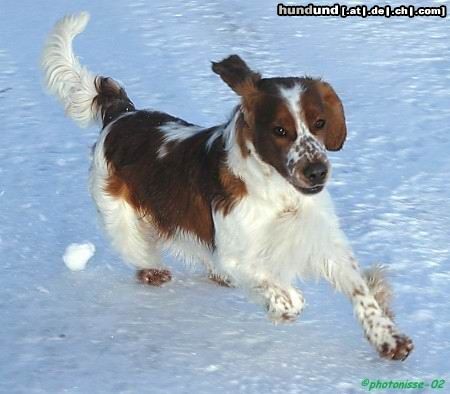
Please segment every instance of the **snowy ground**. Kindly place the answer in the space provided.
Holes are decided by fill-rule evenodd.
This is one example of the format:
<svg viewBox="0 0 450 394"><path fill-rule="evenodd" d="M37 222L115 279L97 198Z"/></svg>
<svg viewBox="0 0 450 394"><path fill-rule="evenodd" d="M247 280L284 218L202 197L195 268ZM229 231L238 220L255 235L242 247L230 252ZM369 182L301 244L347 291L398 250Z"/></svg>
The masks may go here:
<svg viewBox="0 0 450 394"><path fill-rule="evenodd" d="M394 19L277 18L275 2L230 0L172 2L133 0L128 2L27 0L14 3L3 0L0 9L0 391L4 393L213 393L360 392L362 379L447 379L446 388L439 392L450 392L450 302L450 181L450 25L447 18ZM76 50L91 69L121 80L138 107L157 107L199 124L211 125L223 121L237 99L210 70L209 62L236 52L267 76L312 74L330 81L344 100L350 135L344 150L332 155L335 176L330 188L344 227L363 265L381 261L389 265L396 296L395 308L400 326L415 340L416 350L404 364L381 361L365 340L346 300L322 283L301 283L309 305L299 321L289 326L275 326L237 290L220 288L208 282L201 272L192 273L175 262L175 281L163 288L149 288L134 283L133 274L112 251L100 228L87 190L88 154L98 132L95 128L81 131L63 115L61 107L41 90L38 57L44 39L57 17L79 10L89 10L93 16L86 32L76 41ZM91 241L98 250L83 272L71 272L61 259L68 244Z"/></svg>

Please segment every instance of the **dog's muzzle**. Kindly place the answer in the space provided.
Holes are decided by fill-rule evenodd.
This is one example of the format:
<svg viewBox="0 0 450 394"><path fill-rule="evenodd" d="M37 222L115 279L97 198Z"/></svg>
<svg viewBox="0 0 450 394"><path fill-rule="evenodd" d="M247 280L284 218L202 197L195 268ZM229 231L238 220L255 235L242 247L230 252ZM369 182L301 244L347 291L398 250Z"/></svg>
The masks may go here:
<svg viewBox="0 0 450 394"><path fill-rule="evenodd" d="M320 192L324 187L328 178L330 167L325 150L320 143L310 136L306 136L299 140L298 144L292 148L289 154L288 168L290 175L290 183L303 194L315 194Z"/></svg>
<svg viewBox="0 0 450 394"><path fill-rule="evenodd" d="M296 188L298 190L304 194L315 194L320 192L324 187L326 183L328 177L329 167L327 162L321 161L317 161L315 162L310 162L296 166L297 167L294 171L292 179L293 181L292 183Z"/></svg>

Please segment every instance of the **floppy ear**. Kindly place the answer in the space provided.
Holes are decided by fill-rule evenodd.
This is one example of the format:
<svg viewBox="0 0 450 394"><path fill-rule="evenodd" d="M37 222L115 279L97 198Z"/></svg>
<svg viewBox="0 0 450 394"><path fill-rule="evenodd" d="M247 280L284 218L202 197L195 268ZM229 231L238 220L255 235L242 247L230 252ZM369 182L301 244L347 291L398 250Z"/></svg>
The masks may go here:
<svg viewBox="0 0 450 394"><path fill-rule="evenodd" d="M237 55L232 55L219 62L212 62L212 70L221 77L222 80L234 91L241 97L247 96L257 91L256 85L261 77L259 73L252 71L242 59Z"/></svg>
<svg viewBox="0 0 450 394"><path fill-rule="evenodd" d="M325 112L327 117L328 127L327 133L325 137L325 145L328 151L337 151L341 149L346 139L347 131L343 106L341 101L335 92L329 84L325 82L320 82L319 87L319 91L325 106Z"/></svg>

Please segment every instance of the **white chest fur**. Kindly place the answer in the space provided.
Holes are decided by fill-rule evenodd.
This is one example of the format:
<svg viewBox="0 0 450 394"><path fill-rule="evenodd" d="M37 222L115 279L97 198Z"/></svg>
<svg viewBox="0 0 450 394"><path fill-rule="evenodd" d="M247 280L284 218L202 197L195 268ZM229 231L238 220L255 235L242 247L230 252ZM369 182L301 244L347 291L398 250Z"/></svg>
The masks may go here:
<svg viewBox="0 0 450 394"><path fill-rule="evenodd" d="M328 193L325 189L322 193L314 196L301 196L298 192L281 194L270 200L261 199L258 195L251 195L244 199L233 211L228 217L215 215L217 252L218 262L225 271L247 271L258 272L262 280L266 276L276 280L281 283L289 283L297 276L318 276L325 260L337 244L346 243L345 237L339 229L338 221Z"/></svg>

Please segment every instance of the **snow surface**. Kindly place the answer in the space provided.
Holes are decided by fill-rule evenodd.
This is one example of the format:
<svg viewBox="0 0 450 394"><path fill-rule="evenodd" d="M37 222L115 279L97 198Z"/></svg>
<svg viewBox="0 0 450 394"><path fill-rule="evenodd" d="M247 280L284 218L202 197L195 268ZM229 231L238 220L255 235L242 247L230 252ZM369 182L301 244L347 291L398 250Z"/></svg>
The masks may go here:
<svg viewBox="0 0 450 394"><path fill-rule="evenodd" d="M152 0L132 0L124 2L78 0L0 2L0 393L312 393L360 392L362 379L447 379L445 392L450 392L450 301L450 181L450 20L431 18L352 19L324 18L277 18L275 2L234 0L205 2L198 0L179 2ZM95 128L80 130L64 116L60 105L42 91L38 60L43 41L55 21L65 13L87 10L93 15L86 31L75 43L76 51L91 70L120 79L137 106L159 108L198 124L213 125L224 120L237 100L210 70L209 62L237 52L266 76L310 74L328 79L343 98L350 135L343 151L330 155L335 168L330 188L344 227L363 266L382 261L390 268L398 323L415 341L416 349L404 364L380 360L364 338L347 300L323 283L299 283L309 304L298 322L291 325L272 326L258 307L248 302L240 291L218 287L208 282L201 271L191 273L176 261L173 282L159 289L136 284L132 273L112 250L100 227L87 188L90 149L99 131ZM74 274L61 263L61 251L69 244L87 239L97 245L97 251L86 270Z"/></svg>
<svg viewBox="0 0 450 394"><path fill-rule="evenodd" d="M91 259L95 252L95 247L92 243L89 242L80 244L76 243L72 243L67 247L63 256L63 260L65 264L70 270L75 271L79 271L84 270L90 258Z"/></svg>

